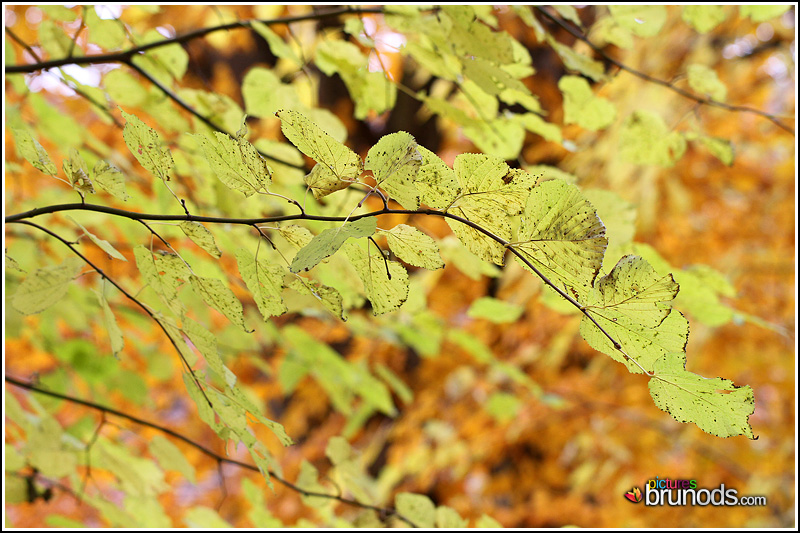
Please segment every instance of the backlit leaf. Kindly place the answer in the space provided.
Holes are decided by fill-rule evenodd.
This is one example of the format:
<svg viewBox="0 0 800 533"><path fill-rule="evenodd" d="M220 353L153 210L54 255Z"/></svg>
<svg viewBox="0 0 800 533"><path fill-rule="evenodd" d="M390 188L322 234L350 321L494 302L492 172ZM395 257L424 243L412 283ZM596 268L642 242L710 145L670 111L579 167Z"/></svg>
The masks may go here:
<svg viewBox="0 0 800 533"><path fill-rule="evenodd" d="M120 353L124 347L124 336L106 299L102 292L96 291L96 295L103 311L103 318L105 326L108 332L113 355L118 358Z"/></svg>
<svg viewBox="0 0 800 533"><path fill-rule="evenodd" d="M619 144L619 153L620 157L633 163L642 164L652 164L664 167L672 167L683 155L686 148L686 140L680 132L669 130L661 117L650 111L639 110L631 114L623 124Z"/></svg>
<svg viewBox="0 0 800 533"><path fill-rule="evenodd" d="M194 136L202 147L210 166L220 180L228 187L241 192L247 197L259 191L266 191L271 183L271 170L265 159L258 152L252 144L242 137L234 138L224 133L214 132L213 138L200 134Z"/></svg>
<svg viewBox="0 0 800 533"><path fill-rule="evenodd" d="M682 15L682 19L696 29L699 33L707 33L716 27L727 18L726 7L719 5L687 5L683 7Z"/></svg>
<svg viewBox="0 0 800 533"><path fill-rule="evenodd" d="M563 76L558 83L558 87L564 95L564 123L569 124L575 123L587 129L595 131L605 128L612 124L616 115L616 110L613 104L605 99L594 96L589 84L584 78L573 76Z"/></svg>
<svg viewBox="0 0 800 533"><path fill-rule="evenodd" d="M123 131L123 136L126 144L137 160L143 167L164 181L170 180L172 171L173 163L172 155L158 133L153 129L149 127L136 116L122 111L126 124Z"/></svg>
<svg viewBox="0 0 800 533"><path fill-rule="evenodd" d="M740 14L743 17L749 17L754 22L763 22L781 16L791 8L791 5L745 5L739 6Z"/></svg>
<svg viewBox="0 0 800 533"><path fill-rule="evenodd" d="M313 192L314 197L318 199L338 190L345 188L357 180L363 170L363 163L360 157L351 150L326 133L300 113L292 110L282 110L275 113L281 120L281 128L284 134L301 152L317 161L318 165L313 168L311 174L305 178L305 182Z"/></svg>
<svg viewBox="0 0 800 533"><path fill-rule="evenodd" d="M474 301L467 312L467 316L474 318L479 318L488 320L494 323L503 323L516 322L525 310L522 306L517 305L490 297L482 297Z"/></svg>
<svg viewBox="0 0 800 533"><path fill-rule="evenodd" d="M238 325L246 331L249 331L245 325L242 304L236 297L231 289L223 281L213 278L201 277L191 274L190 279L193 290L202 297L207 304L220 312L224 315L233 323Z"/></svg>
<svg viewBox="0 0 800 533"><path fill-rule="evenodd" d="M274 316L278 316L288 311L281 297L281 292L284 286L285 269L277 265L271 264L262 259L258 259L245 248L239 248L236 253L237 264L241 275L252 295L265 321Z"/></svg>
<svg viewBox="0 0 800 533"><path fill-rule="evenodd" d="M719 378L706 378L685 370L685 355L680 353L666 355L655 362L653 369L655 376L650 379L649 387L652 398L659 408L669 413L679 422L696 424L701 430L716 436L726 438L731 436L744 435L751 439L756 439L748 420L755 410L753 391L750 386L736 387L731 380Z"/></svg>
<svg viewBox="0 0 800 533"><path fill-rule="evenodd" d="M372 171L378 186L388 192L390 196L407 209L418 209L420 204L419 193L414 184L422 162L422 156L417 149L417 144L412 136L405 132L397 132L382 137L369 151L365 160L364 169Z"/></svg>
<svg viewBox="0 0 800 533"><path fill-rule="evenodd" d="M182 221L179 225L182 231L196 244L202 249L214 257L219 258L222 254L216 244L212 233L204 226L201 223L193 221Z"/></svg>
<svg viewBox="0 0 800 533"><path fill-rule="evenodd" d="M439 247L432 238L413 227L401 223L388 231L381 232L387 237L387 241L392 252L405 262L411 265L431 270L443 268L444 264L439 255Z"/></svg>
<svg viewBox="0 0 800 533"><path fill-rule="evenodd" d="M420 194L420 199L422 203L436 209L442 209L448 207L453 200L458 196L460 190L455 172L448 166L435 154L421 145L416 148L422 156L422 163L417 174L415 185Z"/></svg>
<svg viewBox="0 0 800 533"><path fill-rule="evenodd" d="M348 222L339 227L327 229L315 237L303 248L297 253L290 266L290 271L295 273L309 270L315 266L324 259L334 254L350 237L357 238L370 236L375 233L377 222L374 217L366 217L353 222Z"/></svg>
<svg viewBox="0 0 800 533"><path fill-rule="evenodd" d="M185 266L177 257L169 255L155 256L145 247L138 244L134 249L134 254L137 267L143 278L154 291L173 313L180 316L184 307L177 295L177 288L181 285L182 281L188 279L188 273Z"/></svg>
<svg viewBox="0 0 800 533"><path fill-rule="evenodd" d="M719 79L715 71L703 65L696 64L692 64L687 67L688 83L693 90L714 100L724 102L727 95L727 88Z"/></svg>
<svg viewBox="0 0 800 533"><path fill-rule="evenodd" d="M70 151L70 158L63 161L62 165L63 169L73 188L80 193L83 198L87 194L93 194L95 191L91 180L88 174L88 169L86 163L77 150L73 148Z"/></svg>
<svg viewBox="0 0 800 533"><path fill-rule="evenodd" d="M30 132L25 129L19 128L12 128L12 132L16 146L17 153L23 157L36 168L47 174L53 175L57 174L57 167L51 160L46 151L38 141L34 139Z"/></svg>
<svg viewBox="0 0 800 533"><path fill-rule="evenodd" d="M179 448L163 436L157 435L150 440L149 447L150 452L158 461L162 469L176 471L182 474L188 480L192 483L195 483L195 469L189 462Z"/></svg>
<svg viewBox="0 0 800 533"><path fill-rule="evenodd" d="M395 498L395 506L398 512L413 522L416 526L424 528L431 528L435 526L436 512L436 508L432 501L426 496L421 494L405 493L399 493Z"/></svg>
<svg viewBox="0 0 800 533"><path fill-rule="evenodd" d="M122 173L117 168L102 160L98 160L92 171L92 179L99 187L118 199L125 201L131 197L126 193L125 183L125 179Z"/></svg>
<svg viewBox="0 0 800 533"><path fill-rule="evenodd" d="M365 294L372 304L373 312L375 316L395 310L401 306L408 296L408 274L404 266L394 261L389 261L371 247L367 248L354 244L350 244L344 247L347 255L363 283Z"/></svg>
<svg viewBox="0 0 800 533"><path fill-rule="evenodd" d="M83 226L71 217L67 216L74 223L80 228L87 237L110 256L117 259L127 262L127 259L107 241L99 238L90 232Z"/></svg>
<svg viewBox="0 0 800 533"><path fill-rule="evenodd" d="M650 37L655 35L662 29L667 17L667 11L665 6L661 5L632 5L612 5L608 7L610 11L617 23L626 28L638 36L643 37Z"/></svg>
<svg viewBox="0 0 800 533"><path fill-rule="evenodd" d="M12 297L11 302L15 309L27 315L41 312L60 300L66 293L70 283L78 274L84 265L83 261L76 257L68 257L61 264L40 268L30 273L20 285Z"/></svg>

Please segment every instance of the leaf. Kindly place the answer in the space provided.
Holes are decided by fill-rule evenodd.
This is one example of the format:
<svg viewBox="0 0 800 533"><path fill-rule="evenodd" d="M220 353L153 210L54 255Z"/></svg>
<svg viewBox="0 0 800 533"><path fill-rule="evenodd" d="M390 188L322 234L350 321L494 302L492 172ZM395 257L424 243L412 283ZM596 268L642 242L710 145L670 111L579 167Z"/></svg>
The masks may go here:
<svg viewBox="0 0 800 533"><path fill-rule="evenodd" d="M520 225L518 241L512 245L518 251L557 286L578 298L582 298L591 291L595 279L602 265L605 251L608 242L605 236L605 227L598 217L594 208L577 187L560 180L551 180L543 183L533 189L527 203ZM523 263L525 269L531 269Z"/></svg>
<svg viewBox="0 0 800 533"><path fill-rule="evenodd" d="M438 246L432 238L415 228L401 223L388 231L380 232L386 236L388 244L393 253L406 263L417 267L434 270L444 267L444 263L441 259Z"/></svg>
<svg viewBox="0 0 800 533"><path fill-rule="evenodd" d="M180 473L193 484L196 483L196 475L194 467L189 462L179 448L173 444L163 436L157 435L151 439L149 446L149 450L159 463L162 469L176 471Z"/></svg>
<svg viewBox="0 0 800 533"><path fill-rule="evenodd" d="M38 141L34 139L30 132L25 129L19 128L12 128L12 132L18 154L23 157L37 169L47 174L52 175L57 174L57 167L51 160L46 151Z"/></svg>
<svg viewBox="0 0 800 533"><path fill-rule="evenodd" d="M109 50L120 48L124 42L126 36L124 27L116 20L101 19L97 14L96 9L90 9L85 13L84 22L89 30L89 41Z"/></svg>
<svg viewBox="0 0 800 533"><path fill-rule="evenodd" d="M417 144L412 136L405 132L396 132L382 137L369 151L366 158L364 168L373 172L376 182L376 186L380 187L405 208L412 210L418 209L420 204L420 196L414 184L422 162L422 155L417 149Z"/></svg>
<svg viewBox="0 0 800 533"><path fill-rule="evenodd" d="M82 55L82 51L80 46L72 47L72 40L70 36L65 33L63 29L52 21L46 19L40 23L38 32L40 45L48 54L51 59L59 59L68 56L72 48L73 55Z"/></svg>
<svg viewBox="0 0 800 533"><path fill-rule="evenodd" d="M629 255L622 258L610 273L596 281L594 289L586 302L585 307L597 321L645 371L650 371L654 362L665 353L684 351L688 336L688 324L681 314L671 309L671 303L679 291L672 275L661 276L641 257ZM639 373L643 370L633 362L625 361L622 355L585 315L581 323L580 333L592 347L627 365L630 372Z"/></svg>
<svg viewBox="0 0 800 533"><path fill-rule="evenodd" d="M546 121L538 115L534 113L527 113L518 116L518 119L526 130L539 135L546 140L558 143L562 143L562 134L561 129L558 125L550 123Z"/></svg>
<svg viewBox="0 0 800 533"><path fill-rule="evenodd" d="M521 316L524 311L524 307L490 297L481 297L474 301L468 310L466 315L472 318L476 318L485 319L497 324L515 322Z"/></svg>
<svg viewBox="0 0 800 533"><path fill-rule="evenodd" d="M295 273L303 271L308 271L324 259L336 253L349 238L358 238L371 236L376 232L377 222L374 217L366 217L353 222L347 222L342 226L325 230L313 238L310 243L301 249L296 255L290 266L290 271Z"/></svg>
<svg viewBox="0 0 800 533"><path fill-rule="evenodd" d="M711 153L715 157L728 166L732 166L735 156L735 150L730 140L715 137L701 136L699 140Z"/></svg>
<svg viewBox="0 0 800 533"><path fill-rule="evenodd" d="M217 258L221 257L222 253L217 246L212 233L204 226L201 223L193 221L182 221L179 225L183 232L196 244L202 249L214 257Z"/></svg>
<svg viewBox="0 0 800 533"><path fill-rule="evenodd" d="M282 110L275 113L281 120L281 128L285 136L303 153L318 162L309 175L305 177L305 182L311 189L316 199L321 198L333 192L345 188L357 180L363 170L363 163L360 157L348 148L323 131L299 112L288 110Z"/></svg>
<svg viewBox="0 0 800 533"><path fill-rule="evenodd" d="M260 67L254 67L247 72L242 83L242 94L248 115L259 117L268 117L273 116L275 112L281 109L299 109L303 107L298 97L296 88L282 82L277 74L271 70Z"/></svg>
<svg viewBox="0 0 800 533"><path fill-rule="evenodd" d="M53 265L38 269L29 274L19 286L11 299L12 306L20 312L27 315L41 312L60 300L66 293L70 283L78 274L84 265L83 261L75 257L68 257L59 265Z"/></svg>
<svg viewBox="0 0 800 533"><path fill-rule="evenodd" d="M289 59L298 65L302 65L302 61L297 56L290 46L278 35L265 24L254 19L250 24L253 29L263 38L266 40L273 55L279 58Z"/></svg>
<svg viewBox="0 0 800 533"><path fill-rule="evenodd" d="M177 288L183 280L188 279L188 271L179 258L169 255L155 257L145 246L137 245L134 249L134 256L138 269L147 283L174 314L181 316L183 309L183 305L177 295Z"/></svg>
<svg viewBox="0 0 800 533"><path fill-rule="evenodd" d="M410 520L417 526L423 528L433 528L435 524L436 514L436 508L432 501L426 496L420 494L406 493L398 493L395 498L395 506L398 512Z"/></svg>
<svg viewBox="0 0 800 533"><path fill-rule="evenodd" d="M458 514L458 512L451 508L446 506L440 506L436 508L436 527L441 528L467 528L469 522Z"/></svg>
<svg viewBox="0 0 800 533"><path fill-rule="evenodd" d="M103 317L105 326L108 332L113 355L118 359L120 354L124 347L124 338L121 330L118 325L113 312L110 307L104 295L100 291L95 291L95 293L103 311Z"/></svg>
<svg viewBox="0 0 800 533"><path fill-rule="evenodd" d="M608 8L617 23L640 37L651 37L657 34L661 29L666 21L667 15L666 7L662 5L610 5Z"/></svg>
<svg viewBox="0 0 800 533"><path fill-rule="evenodd" d="M247 197L259 191L266 191L271 183L271 170L265 159L258 152L243 136L235 138L220 132L214 132L213 138L200 134L194 135L202 147L210 166L218 178L228 187L241 192Z"/></svg>
<svg viewBox="0 0 800 533"><path fill-rule="evenodd" d="M749 17L754 22L764 22L779 17L788 11L791 7L791 5L771 5L767 6L763 5L743 5L739 7L741 17Z"/></svg>
<svg viewBox="0 0 800 533"><path fill-rule="evenodd" d="M683 136L678 132L669 130L661 117L649 111L639 110L631 114L623 124L619 144L619 154L622 159L638 164L653 164L665 167L672 167L683 155L686 148L686 142Z"/></svg>
<svg viewBox="0 0 800 533"><path fill-rule="evenodd" d="M509 89L525 95L530 95L530 91L524 83L510 75L508 72L496 64L481 58L475 57L460 57L464 70L464 74L484 91L488 94L498 96L505 91Z"/></svg>
<svg viewBox="0 0 800 533"><path fill-rule="evenodd" d="M443 209L449 206L458 195L460 191L455 172L449 167L435 154L422 146L418 146L417 150L422 156L422 161L417 174L415 185L420 194L420 202L436 209Z"/></svg>
<svg viewBox="0 0 800 533"><path fill-rule="evenodd" d="M493 518L485 514L484 514L476 521L475 526L477 528L485 529L488 528L502 528L503 526Z"/></svg>
<svg viewBox="0 0 800 533"><path fill-rule="evenodd" d="M222 281L218 279L201 277L192 274L189 278L193 289L197 294L201 296L206 303L223 314L233 323L240 326L244 331L249 332L244 322L243 308L241 303L236 297L230 288Z"/></svg>
<svg viewBox="0 0 800 533"><path fill-rule="evenodd" d="M233 527L225 520L213 509L203 506L196 506L189 510L184 517L184 521L189 528L211 529L222 528L227 529Z"/></svg>
<svg viewBox="0 0 800 533"><path fill-rule="evenodd" d="M683 7L682 15L682 19L689 24L696 30L701 33L707 33L716 27L727 18L725 6L715 5L688 5Z"/></svg>
<svg viewBox="0 0 800 533"><path fill-rule="evenodd" d="M127 201L130 197L127 193L125 187L125 180L123 175L117 168L102 160L98 160L93 169L92 174L92 178L95 184L113 196L123 201Z"/></svg>
<svg viewBox="0 0 800 533"><path fill-rule="evenodd" d="M315 280L300 278L293 281L288 287L302 294L311 295L315 297L323 306L340 319L345 319L341 294L335 289L329 286L323 285Z"/></svg>
<svg viewBox="0 0 800 533"><path fill-rule="evenodd" d="M93 194L95 191L90 178L89 178L87 165L76 149L72 148L70 151L70 158L63 161L62 165L63 169L69 180L74 190L78 191L82 198L87 194Z"/></svg>
<svg viewBox="0 0 800 533"><path fill-rule="evenodd" d="M534 178L522 170L510 169L502 159L493 156L481 154L461 154L456 158L454 168L462 192L446 211L477 224L497 236L507 241L511 240L512 234L509 217L520 213L535 182ZM448 218L447 222L455 234L470 251L482 259L503 265L505 250L503 245L491 239L481 232L461 222Z"/></svg>
<svg viewBox="0 0 800 533"><path fill-rule="evenodd" d="M576 71L596 81L601 81L607 78L603 64L587 56L574 51L571 47L558 42L550 34L546 34L545 37L547 41L563 61L565 67L569 70Z"/></svg>
<svg viewBox="0 0 800 533"><path fill-rule="evenodd" d="M692 64L687 67L688 83L693 90L703 95L705 95L716 101L724 102L727 95L727 87L719 80L715 71L703 65L697 64Z"/></svg>
<svg viewBox="0 0 800 533"><path fill-rule="evenodd" d="M593 43L601 45L609 43L624 49L631 49L634 43L632 34L630 30L622 26L611 16L602 16L591 26L591 38Z"/></svg>
<svg viewBox="0 0 800 533"><path fill-rule="evenodd" d="M616 115L616 110L613 104L606 99L595 97L588 83L584 78L573 76L563 76L558 83L558 87L564 95L564 123L569 124L575 123L589 130L596 131L606 128L612 124Z"/></svg>
<svg viewBox="0 0 800 533"><path fill-rule="evenodd" d="M755 408L753 390L750 386L736 387L731 380L719 378L706 378L685 370L685 354L668 354L656 361L653 367L654 375L649 382L650 392L656 406L669 413L678 421L684 423L693 423L707 433L724 438L740 435L744 435L751 439L756 439L748 420Z"/></svg>
<svg viewBox="0 0 800 533"><path fill-rule="evenodd" d="M169 181L172 173L173 161L171 153L157 132L149 127L136 116L121 110L126 122L123 132L123 137L127 146L141 165L150 172L164 181Z"/></svg>
<svg viewBox="0 0 800 533"><path fill-rule="evenodd" d="M200 352L209 368L229 387L234 387L237 381L237 377L223 362L218 352L218 346L216 338L210 331L198 323L184 316L182 320L182 331L186 334L193 344Z"/></svg>
<svg viewBox="0 0 800 533"><path fill-rule="evenodd" d="M82 230L87 237L111 257L127 262L127 259L107 241L99 238L90 232L83 226L71 217L67 215L67 217Z"/></svg>
<svg viewBox="0 0 800 533"><path fill-rule="evenodd" d="M281 292L284 286L284 278L285 270L278 265L270 264L263 260L256 259L246 248L239 248L236 253L236 257L239 271L248 288L252 294L262 316L267 320L273 316L278 316L288 311L281 297Z"/></svg>
<svg viewBox="0 0 800 533"><path fill-rule="evenodd" d="M373 312L375 316L395 310L401 306L408 296L408 274L405 268L399 263L386 260L381 254L371 252L371 248L366 250L354 244L350 244L344 248L350 261L355 268L364 286L365 294L372 304Z"/></svg>

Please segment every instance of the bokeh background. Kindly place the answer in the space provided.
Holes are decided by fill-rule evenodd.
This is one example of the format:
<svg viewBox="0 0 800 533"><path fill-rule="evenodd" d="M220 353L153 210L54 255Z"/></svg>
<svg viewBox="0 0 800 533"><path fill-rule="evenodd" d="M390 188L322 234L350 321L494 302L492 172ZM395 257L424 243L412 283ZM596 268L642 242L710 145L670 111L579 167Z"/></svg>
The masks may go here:
<svg viewBox="0 0 800 533"><path fill-rule="evenodd" d="M600 134L565 125L566 147L529 132L521 156L528 165L552 165L572 174L581 188L606 189L631 206L634 241L651 246L676 269L705 264L722 274L732 288L718 304L733 311L721 326L709 325L691 314L687 370L709 377L721 376L755 389L756 409L750 420L758 440L713 437L692 425L678 423L653 405L644 379L587 346L578 333L579 318L548 301L539 282L513 264L493 276L471 276L450 264L443 270L419 275L417 290L424 291L441 340L434 352L386 333L386 322L356 311L347 323L291 314L274 319L278 327L294 323L350 360L383 363L400 377L413 395L394 419L375 415L354 428L332 408L317 383L307 378L287 397L276 378L284 352L278 342L228 353L229 366L263 401L268 415L282 423L298 444L285 449L271 445L288 479L295 479L303 458L326 472L325 447L332 436L346 434L365 469L387 492L419 492L473 520L486 513L508 527L791 527L796 525L796 137L757 115L702 106L667 89L622 72L592 88L617 107L616 123ZM795 10L762 24L733 13L710 33L700 35L682 20L680 7L668 6L668 20L657 36L638 38L631 50L606 49L628 66L680 86L686 64L699 62L714 68L728 89L727 101L767 111L795 124ZM172 350L153 325L128 313L120 320L131 341L120 364L140 375L146 398L134 400L110 384L70 385L72 394L104 394L116 408L168 425L222 453L221 441L194 415L176 365L145 355ZM362 121L353 119L353 104L340 78L310 69L318 85L319 105L335 113L348 128L348 145L362 155L385 133L406 130L450 164L457 154L476 150L458 127L427 115L418 102L401 92L394 110ZM80 350L107 342L101 327L81 329L62 313L21 317L6 307L5 372L55 385L70 379L69 363L53 351ZM275 65L276 58L258 35L245 30L216 33L184 45L191 59L181 85L224 94L242 105L241 82L250 67ZM189 447L179 446L196 470L195 485L173 471L167 474L168 489L158 498L177 525L188 507L205 504L234 527L254 526L252 507L242 490L243 477L264 486L255 474L225 465L223 492L217 463ZM708 134L730 140L736 152L730 167L693 142L671 169L621 162L617 149L621 120L637 109L653 110L678 132L698 127ZM7 75L5 107L35 118L43 100L124 157L129 157L120 131L50 75L24 76L29 92ZM161 6L158 11L117 7L121 19L141 33L153 28L170 35L238 19L265 18L309 12L308 6ZM766 495L766 507L646 507L629 503L623 493L657 476L697 480L699 486L735 488L742 495ZM496 9L498 24L529 49L536 72L527 82L554 124L563 124L562 97L556 82L566 73L562 62L510 9ZM61 184L24 165L6 131L5 213L57 200ZM56 489L51 500L6 504L6 526L35 527L68 523L47 521L54 514L94 527L107 524L97 510ZM378 58L394 78L416 89L418 73L396 46L403 41L376 15L363 16L383 43ZM293 492L278 485L273 492L263 488L264 505L284 524L320 524L319 516ZM489 294L525 307L522 317L512 323L498 324L466 314L473 301ZM43 13L34 6L6 6L5 25L24 41L35 44ZM147 443L157 433L121 421L103 426L103 434L147 455ZM84 421L89 435L98 422L97 414L65 402L50 406L64 426ZM525 378L514 381L494 366L478 363L470 339L480 340L500 362L519 369ZM9 248L54 250L60 245L30 242L6 229ZM337 22L296 26L296 39L314 39ZM444 236L450 232L442 220L414 220L431 235ZM275 123L253 125L256 138L280 139ZM580 18L588 28L605 10L603 6L580 8ZM84 69L82 83L99 86L107 68ZM6 58L22 61L21 49L6 39ZM97 472L92 491L113 481ZM573 43L568 33L550 28L561 42ZM25 401L26 394L8 385L5 392ZM52 154L62 153L56 143L43 141ZM337 512L350 517L355 511L340 505ZM15 433L6 432L6 442L14 445ZM113 273L125 276L131 263Z"/></svg>

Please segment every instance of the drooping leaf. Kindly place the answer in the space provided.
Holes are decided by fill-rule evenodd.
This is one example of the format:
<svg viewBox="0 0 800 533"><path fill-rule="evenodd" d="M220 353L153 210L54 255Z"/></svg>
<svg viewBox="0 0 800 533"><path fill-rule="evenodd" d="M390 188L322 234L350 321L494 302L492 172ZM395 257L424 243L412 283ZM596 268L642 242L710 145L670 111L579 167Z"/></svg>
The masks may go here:
<svg viewBox="0 0 800 533"><path fill-rule="evenodd" d="M247 72L242 83L242 94L248 115L259 117L270 117L277 111L281 109L299 109L303 108L295 88L290 85L283 83L275 72L261 67L254 67Z"/></svg>
<svg viewBox="0 0 800 533"><path fill-rule="evenodd" d="M732 166L735 156L735 150L730 140L715 137L701 136L699 139L700 143L706 147L712 155L728 166Z"/></svg>
<svg viewBox="0 0 800 533"><path fill-rule="evenodd" d="M62 165L63 169L73 188L83 197L87 194L93 194L95 191L91 180L88 174L88 168L86 163L77 150L73 148L70 151L70 158L63 161Z"/></svg>
<svg viewBox="0 0 800 533"><path fill-rule="evenodd" d="M190 279L193 290L202 297L207 304L220 312L224 315L233 323L238 325L247 332L249 332L244 322L243 308L241 303L236 297L233 292L223 281L214 278L200 277L196 275L191 275Z"/></svg>
<svg viewBox="0 0 800 533"><path fill-rule="evenodd" d="M255 257L246 248L239 248L236 253L236 257L239 271L248 288L252 294L262 316L267 320L273 316L278 316L288 311L281 297L281 292L284 286L284 268Z"/></svg>
<svg viewBox="0 0 800 533"><path fill-rule="evenodd" d="M182 231L196 244L202 249L214 257L217 258L221 257L222 253L217 246L212 233L204 226L201 223L193 221L182 221L179 225Z"/></svg>
<svg viewBox="0 0 800 533"><path fill-rule="evenodd" d="M518 251L557 286L580 299L590 292L594 281L601 266L608 241L605 236L605 227L598 217L594 208L576 187L561 180L551 180L543 183L533 189L522 217L517 241L513 246ZM523 262L524 268L531 269Z"/></svg>
<svg viewBox="0 0 800 533"><path fill-rule="evenodd" d="M84 265L83 261L76 257L68 257L59 265L53 265L37 269L29 274L17 289L11 299L12 306L20 312L27 315L41 312L60 300L66 293L70 283L77 275Z"/></svg>
<svg viewBox="0 0 800 533"><path fill-rule="evenodd" d="M666 21L667 15L666 7L662 5L610 5L609 10L617 23L626 28L638 36L643 37L651 37L657 34L661 29Z"/></svg>
<svg viewBox="0 0 800 533"><path fill-rule="evenodd" d="M348 257L363 282L365 294L372 304L373 312L375 316L395 310L401 306L408 296L408 274L404 266L394 261L389 261L380 253L372 251L372 247L367 248L352 243L344 247Z"/></svg>
<svg viewBox="0 0 800 533"><path fill-rule="evenodd" d="M194 485L196 476L194 467L189 462L179 448L163 436L157 435L150 440L149 447L150 452L156 459L164 470L170 470L179 472Z"/></svg>
<svg viewBox="0 0 800 533"><path fill-rule="evenodd" d="M516 169L510 169L503 160L493 156L481 154L461 154L456 158L454 166L461 192L447 212L475 223L506 241L511 241L512 233L509 217L521 213L530 192L535 184L535 179L524 171ZM501 265L504 261L505 247L475 228L448 217L447 222L455 234L470 251L482 259Z"/></svg>
<svg viewBox="0 0 800 533"><path fill-rule="evenodd" d="M304 154L314 159L318 163L304 180L311 189L315 198L319 199L333 192L345 188L357 180L363 170L363 163L360 157L351 150L337 141L300 113L292 110L280 110L276 114L281 120L281 128L285 136Z"/></svg>
<svg viewBox="0 0 800 533"><path fill-rule="evenodd" d="M743 5L739 7L741 17L749 17L754 22L764 22L782 15L790 9L792 5Z"/></svg>
<svg viewBox="0 0 800 533"><path fill-rule="evenodd" d="M188 337L204 358L208 366L217 376L223 380L228 387L234 387L237 381L237 377L223 362L218 352L218 344L215 335L203 326L187 317L184 316L182 320L182 330Z"/></svg>
<svg viewBox="0 0 800 533"><path fill-rule="evenodd" d="M401 223L388 231L381 232L387 237L388 244L393 253L406 263L422 268L433 270L444 267L444 263L441 259L438 246L432 238L413 227Z"/></svg>
<svg viewBox="0 0 800 533"><path fill-rule="evenodd" d="M577 52L570 47L555 40L549 33L545 35L547 41L561 58L565 67L569 70L576 71L596 81L601 81L606 79L605 69L602 63Z"/></svg>
<svg viewBox="0 0 800 533"><path fill-rule="evenodd" d="M90 232L83 226L71 217L67 216L67 217L80 228L87 237L111 257L127 262L127 259L107 241L99 238Z"/></svg>
<svg viewBox="0 0 800 533"><path fill-rule="evenodd" d="M422 155L417 149L417 144L412 135L405 132L396 132L382 137L369 151L365 160L364 169L372 171L378 186L385 190L394 199L405 208L413 210L418 209L420 204L420 196L414 182L422 164Z"/></svg>
<svg viewBox="0 0 800 533"><path fill-rule="evenodd" d="M144 246L140 245L134 247L134 256L138 269L147 283L174 314L181 316L183 309L183 305L177 295L177 289L184 280L188 279L188 272L185 266L177 257L169 255L155 256Z"/></svg>
<svg viewBox="0 0 800 533"><path fill-rule="evenodd" d="M417 150L422 156L422 163L417 174L415 185L420 194L420 202L436 209L445 209L457 197L460 191L455 172L448 166L435 154L422 146L418 146Z"/></svg>
<svg viewBox="0 0 800 533"><path fill-rule="evenodd" d="M140 164L154 175L165 181L170 181L173 163L172 155L158 133L153 129L149 127L136 116L122 111L126 124L123 131L123 137L127 146Z"/></svg>
<svg viewBox="0 0 800 533"><path fill-rule="evenodd" d="M344 319L344 314L342 296L336 289L322 284L314 280L303 278L296 279L289 284L290 288L302 294L310 295L314 297L329 311L339 318Z"/></svg>
<svg viewBox="0 0 800 533"><path fill-rule="evenodd" d="M295 273L309 270L315 266L324 259L336 253L349 238L355 238L368 237L375 233L377 222L374 217L366 217L353 222L347 222L342 226L325 230L314 238L297 253L290 266L290 271Z"/></svg>
<svg viewBox="0 0 800 533"><path fill-rule="evenodd" d="M38 32L40 44L52 59L59 59L68 56L71 50L74 55L82 55L82 49L78 46L72 46L72 40L70 36L66 34L63 28L56 24L51 20L45 20L41 21Z"/></svg>
<svg viewBox="0 0 800 533"><path fill-rule="evenodd" d="M23 157L36 168L47 174L53 175L57 174L57 167L51 160L47 152L37 140L33 138L30 132L25 129L19 128L12 128L12 132L16 146L17 153Z"/></svg>
<svg viewBox="0 0 800 533"><path fill-rule="evenodd" d="M104 324L108 332L111 346L114 357L119 358L119 354L124 347L124 337L113 313L105 297L102 292L96 291L96 295L103 311Z"/></svg>
<svg viewBox="0 0 800 533"><path fill-rule="evenodd" d="M273 55L279 58L289 59L298 65L303 63L297 56L291 47L278 35L265 24L259 21L252 21L251 26L258 34L266 40Z"/></svg>
<svg viewBox="0 0 800 533"><path fill-rule="evenodd" d="M564 120L566 124L575 123L587 129L595 131L603 129L612 124L616 115L616 110L613 104L605 99L594 96L589 84L584 78L573 76L563 76L558 83L558 87L564 95Z"/></svg>
<svg viewBox="0 0 800 533"><path fill-rule="evenodd" d="M751 439L756 439L748 420L755 408L753 391L750 386L736 387L731 380L719 378L706 378L685 370L685 357L682 353L666 355L656 361L653 366L654 375L649 382L650 393L656 405L661 409L669 413L679 422L696 424L699 428L708 433L723 438L740 435L744 435Z"/></svg>

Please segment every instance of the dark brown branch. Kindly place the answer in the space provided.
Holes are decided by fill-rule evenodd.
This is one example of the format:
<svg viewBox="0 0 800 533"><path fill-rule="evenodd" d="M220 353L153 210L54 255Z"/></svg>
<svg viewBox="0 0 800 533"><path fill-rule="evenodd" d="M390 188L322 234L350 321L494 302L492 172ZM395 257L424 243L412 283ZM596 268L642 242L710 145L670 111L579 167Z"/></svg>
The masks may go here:
<svg viewBox="0 0 800 533"><path fill-rule="evenodd" d="M157 430L189 445L215 460L220 464L231 464L255 472L261 472L257 466L243 462L220 455L212 450L171 429L124 412L83 399L40 388L33 384L5 375L5 381L18 387L100 411L106 415L113 415L142 426ZM316 497L330 499L346 504L375 511L384 516L395 516L412 527L418 527L415 523L392 508L384 508L363 503L340 496L306 490L282 478L272 471L268 470L270 476L286 487L307 497Z"/></svg>
<svg viewBox="0 0 800 533"><path fill-rule="evenodd" d="M754 114L767 119L780 128L794 135L795 131L792 127L783 123L776 117L764 111L746 106L732 105L705 97L699 96L676 86L671 82L659 79L632 68L613 58L600 47L590 41L587 36L556 15L550 13L541 6L532 6L535 10L565 30L577 39L585 43L600 56L610 63L631 74L649 82L665 87L682 96L695 101L701 104L716 107L730 111Z"/></svg>
<svg viewBox="0 0 800 533"><path fill-rule="evenodd" d="M195 30L176 37L150 43L120 52L77 57L69 57L23 65L14 65L4 67L5 74L29 73L70 64L85 65L111 63L130 63L133 57L148 50L177 43L184 43L215 32L234 29L251 28L251 24L257 20L245 20ZM257 21L266 25L283 24L312 20L321 20L342 15L368 13L383 13L383 8L369 8L348 7L333 10Z"/></svg>

